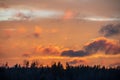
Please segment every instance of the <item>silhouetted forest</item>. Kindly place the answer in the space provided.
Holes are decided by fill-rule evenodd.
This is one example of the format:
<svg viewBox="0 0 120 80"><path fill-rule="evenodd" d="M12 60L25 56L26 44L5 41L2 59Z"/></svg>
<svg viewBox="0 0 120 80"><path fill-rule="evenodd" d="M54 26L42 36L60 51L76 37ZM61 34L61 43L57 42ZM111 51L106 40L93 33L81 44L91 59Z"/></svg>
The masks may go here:
<svg viewBox="0 0 120 80"><path fill-rule="evenodd" d="M105 68L104 66L102 67L98 65L92 66L93 67L89 66L82 65L76 66L71 66L67 63L66 62L66 67L64 68L62 64L60 62L56 63L55 63L51 66L45 66L43 67L42 65L38 67L38 63L36 62L32 62L30 65L29 62L30 61L26 61L24 66L22 66L18 64L14 65L14 67L8 67L8 64L7 63L3 66L0 67L0 80L120 80L120 67L112 68Z"/></svg>

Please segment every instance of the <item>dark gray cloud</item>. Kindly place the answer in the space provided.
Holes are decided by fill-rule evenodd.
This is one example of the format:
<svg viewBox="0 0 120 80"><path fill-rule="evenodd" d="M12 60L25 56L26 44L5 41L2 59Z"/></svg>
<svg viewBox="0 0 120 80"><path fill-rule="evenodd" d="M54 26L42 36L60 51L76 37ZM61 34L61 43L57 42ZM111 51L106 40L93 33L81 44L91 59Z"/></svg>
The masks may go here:
<svg viewBox="0 0 120 80"><path fill-rule="evenodd" d="M80 57L78 56L82 57L87 55L90 54L82 50L77 51L71 50L67 50L69 51L63 51L61 55L63 56L76 57Z"/></svg>
<svg viewBox="0 0 120 80"><path fill-rule="evenodd" d="M115 35L120 35L120 24L115 24L117 25L112 24L108 24L108 25L103 26L100 30L99 32L106 37L117 36Z"/></svg>
<svg viewBox="0 0 120 80"><path fill-rule="evenodd" d="M72 65L73 64L84 63L87 61L83 60L79 60L75 59L75 60L70 61L67 63Z"/></svg>
<svg viewBox="0 0 120 80"><path fill-rule="evenodd" d="M106 54L111 54L115 55L116 54L120 54L120 45L113 42L108 39L104 38L100 38L98 39L97 39L94 41L90 43L89 43L83 47L83 50L75 51L72 50L64 51L60 54L63 56L76 57L82 57L90 55L95 54L100 51L104 52Z"/></svg>

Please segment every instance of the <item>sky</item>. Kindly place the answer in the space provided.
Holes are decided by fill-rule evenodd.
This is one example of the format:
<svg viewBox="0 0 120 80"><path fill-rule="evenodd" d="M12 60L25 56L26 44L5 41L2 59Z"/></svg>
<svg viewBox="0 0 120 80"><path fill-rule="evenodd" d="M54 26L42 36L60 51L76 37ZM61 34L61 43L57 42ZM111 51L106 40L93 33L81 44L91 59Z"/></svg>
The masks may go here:
<svg viewBox="0 0 120 80"><path fill-rule="evenodd" d="M59 61L65 65L66 61L67 62L71 65L78 65L82 64L87 65L95 65L110 66L115 66L120 65L120 10L120 0L0 0L0 66L4 63L8 62L10 66L12 66L17 63L22 65L24 60L35 61L35 60L39 61L40 64L45 65L50 65L55 62L59 62Z"/></svg>

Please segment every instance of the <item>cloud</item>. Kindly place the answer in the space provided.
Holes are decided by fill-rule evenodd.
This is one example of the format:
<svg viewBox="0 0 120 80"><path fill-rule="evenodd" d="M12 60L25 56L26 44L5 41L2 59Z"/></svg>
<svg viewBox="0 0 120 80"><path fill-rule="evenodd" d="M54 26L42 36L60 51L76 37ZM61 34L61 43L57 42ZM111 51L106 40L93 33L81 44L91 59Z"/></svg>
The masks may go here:
<svg viewBox="0 0 120 80"><path fill-rule="evenodd" d="M120 17L116 18L118 17L102 17L90 16L86 16L88 17L84 17L83 20L90 21L120 21ZM81 17L81 19L82 19L82 18Z"/></svg>
<svg viewBox="0 0 120 80"><path fill-rule="evenodd" d="M59 55L60 51L60 48L56 46L48 45L50 46L38 46L34 49L34 53L37 54L50 55Z"/></svg>
<svg viewBox="0 0 120 80"><path fill-rule="evenodd" d="M106 54L119 54L120 52L120 45L118 44L116 44L118 43L114 41L103 37L99 38L98 38L92 42L89 43L84 46L85 51L91 54L92 52L93 54L99 52L97 51L102 51Z"/></svg>
<svg viewBox="0 0 120 80"><path fill-rule="evenodd" d="M86 52L82 50L78 51L70 50L66 50L68 51L64 51L60 54L63 56L76 57L80 57L78 56L82 57L88 55L88 53L86 53Z"/></svg>
<svg viewBox="0 0 120 80"><path fill-rule="evenodd" d="M27 51L29 52L24 52L22 55L22 57L26 57L27 58L34 56L51 56L60 55L61 50L60 49L58 46L49 45L47 46L37 46L31 49L33 49L31 52Z"/></svg>
<svg viewBox="0 0 120 80"><path fill-rule="evenodd" d="M28 57L28 59L31 55L31 53L25 53L21 55L24 57Z"/></svg>
<svg viewBox="0 0 120 80"><path fill-rule="evenodd" d="M12 21L12 19L15 20L30 20L32 17L32 15L31 15L29 10L22 10L24 11L19 11L15 13L11 19ZM32 12L32 11L31 10L31 12Z"/></svg>
<svg viewBox="0 0 120 80"><path fill-rule="evenodd" d="M0 21L10 21L19 20L17 21L22 20L27 20L40 19L53 18L57 18L61 16L62 14L63 16L63 12L61 11L53 10L49 10L35 9L21 9L23 8L19 9L13 8L9 8L5 9L3 8L1 9L0 7L0 18L1 16Z"/></svg>
<svg viewBox="0 0 120 80"><path fill-rule="evenodd" d="M69 10L65 11L64 14L63 19L66 20L74 18L75 14L73 11Z"/></svg>
<svg viewBox="0 0 120 80"><path fill-rule="evenodd" d="M117 36L115 35L120 35L120 24L115 24L117 25L111 24L110 24L103 26L100 30L99 32L101 32L99 33L106 37Z"/></svg>
<svg viewBox="0 0 120 80"><path fill-rule="evenodd" d="M67 50L62 52L61 55L62 56L77 57L81 57L88 56L94 54L96 54L98 52L102 52L106 54L110 54L115 55L116 54L120 54L120 45L116 43L118 42L116 41L115 41L102 37L100 38L98 38L91 42L86 44L83 48L84 49L76 51L72 50Z"/></svg>
<svg viewBox="0 0 120 80"><path fill-rule="evenodd" d="M70 61L67 63L72 65L75 64L85 63L87 61L80 59L82 60L75 59L75 60Z"/></svg>
<svg viewBox="0 0 120 80"><path fill-rule="evenodd" d="M85 14L79 12L75 12L72 10L59 10L53 9L55 10L44 9L40 9L26 8L20 7L22 8L0 8L0 21L14 21L18 20L16 21L24 20L28 20L43 19L61 19L65 20L74 19L80 21L80 20L85 21L120 21L120 17L119 16L117 17L108 17L110 16L105 17L102 15L96 15L98 16L94 15L90 15L89 13Z"/></svg>
<svg viewBox="0 0 120 80"><path fill-rule="evenodd" d="M41 34L43 31L43 29L38 26L35 26L34 32L33 35L35 38L39 38Z"/></svg>

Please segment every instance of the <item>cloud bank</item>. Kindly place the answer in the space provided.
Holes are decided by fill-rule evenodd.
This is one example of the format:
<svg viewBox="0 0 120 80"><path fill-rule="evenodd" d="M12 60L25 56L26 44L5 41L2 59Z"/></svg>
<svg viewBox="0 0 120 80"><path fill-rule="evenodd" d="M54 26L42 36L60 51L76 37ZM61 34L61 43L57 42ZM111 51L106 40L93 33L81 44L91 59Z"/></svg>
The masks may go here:
<svg viewBox="0 0 120 80"><path fill-rule="evenodd" d="M52 9L54 10L48 9L39 9L25 8L26 9L22 8L0 8L0 21L15 21L24 20L28 20L43 19L55 19L70 20L74 20L74 19L79 21L83 20L81 21L120 21L120 17L119 16L117 17L108 17L110 16L104 17L99 15L95 16L97 15L84 14L79 12L75 12L72 10L58 10Z"/></svg>
<svg viewBox="0 0 120 80"><path fill-rule="evenodd" d="M117 42L110 40L106 38L105 38L101 37L103 38L98 38L92 42L89 43L84 46L82 50L78 50L78 51L71 50L63 51L61 54L61 56L78 57L82 57L87 56L94 54L96 54L98 52L102 52L106 54L110 54L115 55L116 54L120 54L120 45L117 44Z"/></svg>
<svg viewBox="0 0 120 80"><path fill-rule="evenodd" d="M21 20L29 20L41 18L56 18L64 14L60 11L50 10L43 10L29 9L19 9L11 8L3 9L5 8L1 9L0 10L0 21L6 21Z"/></svg>
<svg viewBox="0 0 120 80"><path fill-rule="evenodd" d="M84 17L83 20L90 21L120 21L120 20L119 16L118 18L114 17L99 17L91 16L87 16L89 17Z"/></svg>

